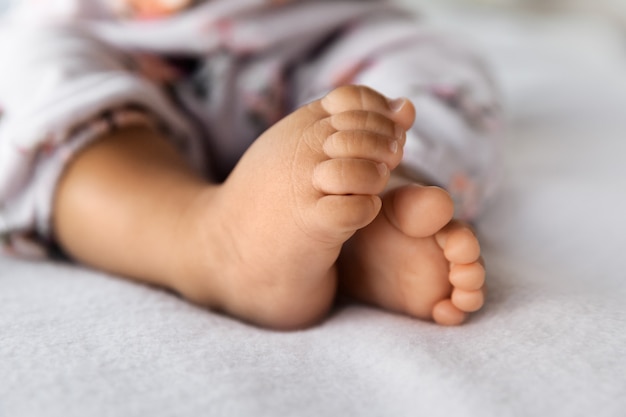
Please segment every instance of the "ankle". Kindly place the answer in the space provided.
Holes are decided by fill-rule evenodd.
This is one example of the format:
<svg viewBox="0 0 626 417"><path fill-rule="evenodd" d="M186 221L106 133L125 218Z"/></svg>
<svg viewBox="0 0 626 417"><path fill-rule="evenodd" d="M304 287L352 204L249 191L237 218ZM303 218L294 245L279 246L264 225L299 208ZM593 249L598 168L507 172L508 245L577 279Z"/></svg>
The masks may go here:
<svg viewBox="0 0 626 417"><path fill-rule="evenodd" d="M173 289L192 302L210 308L220 308L225 290L221 282L228 260L229 255L226 250L228 238L228 233L223 226L228 222L223 218L224 212L219 207L220 185L206 184L188 196L185 209L181 211L172 246L177 248L174 254L172 265L168 280L168 286Z"/></svg>

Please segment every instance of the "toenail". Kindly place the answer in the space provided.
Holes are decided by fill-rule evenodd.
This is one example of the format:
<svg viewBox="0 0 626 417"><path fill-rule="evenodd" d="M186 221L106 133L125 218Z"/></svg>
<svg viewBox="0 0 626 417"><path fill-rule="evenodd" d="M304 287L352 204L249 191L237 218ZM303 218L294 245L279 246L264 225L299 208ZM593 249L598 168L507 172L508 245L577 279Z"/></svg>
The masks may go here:
<svg viewBox="0 0 626 417"><path fill-rule="evenodd" d="M396 154L399 148L399 145L397 140L395 140L390 142L390 146L389 147L392 153L395 154Z"/></svg>
<svg viewBox="0 0 626 417"><path fill-rule="evenodd" d="M388 99L388 105L390 109L394 112L398 112L399 111L403 108L405 103L407 99L405 98L397 98L395 99Z"/></svg>
<svg viewBox="0 0 626 417"><path fill-rule="evenodd" d="M386 164L384 163L379 163L378 165L377 163L377 168L380 175L380 176L384 177L388 175L389 171L389 170Z"/></svg>
<svg viewBox="0 0 626 417"><path fill-rule="evenodd" d="M394 132L395 138L400 139L402 139L404 134L405 134L405 130L401 126L396 124L394 130Z"/></svg>

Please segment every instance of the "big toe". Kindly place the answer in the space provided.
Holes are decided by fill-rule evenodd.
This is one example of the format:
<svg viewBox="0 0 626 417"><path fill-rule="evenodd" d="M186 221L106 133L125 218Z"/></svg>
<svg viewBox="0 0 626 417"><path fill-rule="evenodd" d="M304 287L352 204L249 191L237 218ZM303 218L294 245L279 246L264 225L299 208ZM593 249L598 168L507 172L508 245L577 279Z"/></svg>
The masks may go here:
<svg viewBox="0 0 626 417"><path fill-rule="evenodd" d="M420 238L434 235L445 227L452 219L454 212L454 204L448 193L439 187L427 187L416 184L412 184L392 190L385 195L383 206L385 215L392 225L408 236Z"/></svg>

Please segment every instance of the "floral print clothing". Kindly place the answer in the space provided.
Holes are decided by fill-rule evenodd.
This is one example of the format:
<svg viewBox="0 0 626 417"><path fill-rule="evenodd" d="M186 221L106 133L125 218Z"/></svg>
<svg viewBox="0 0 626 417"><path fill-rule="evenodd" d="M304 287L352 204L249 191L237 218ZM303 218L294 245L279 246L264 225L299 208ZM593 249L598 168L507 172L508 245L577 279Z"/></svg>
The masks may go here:
<svg viewBox="0 0 626 417"><path fill-rule="evenodd" d="M365 84L391 97L406 96L416 104L417 120L408 137L402 168L419 178L446 187L456 200L460 217L473 218L493 190L499 161L498 144L502 125L496 90L483 64L472 51L457 41L428 29L415 17L384 0L299 0L286 1L250 0L211 0L190 2L185 10L155 17L135 16L113 1L46 0L20 0L0 21L0 150L0 247L11 254L42 255L52 238L50 227L51 209L56 183L68 161L84 146L114 129L143 123L166 133L195 170L211 179L221 181L259 134L291 111L341 85L351 83Z"/></svg>

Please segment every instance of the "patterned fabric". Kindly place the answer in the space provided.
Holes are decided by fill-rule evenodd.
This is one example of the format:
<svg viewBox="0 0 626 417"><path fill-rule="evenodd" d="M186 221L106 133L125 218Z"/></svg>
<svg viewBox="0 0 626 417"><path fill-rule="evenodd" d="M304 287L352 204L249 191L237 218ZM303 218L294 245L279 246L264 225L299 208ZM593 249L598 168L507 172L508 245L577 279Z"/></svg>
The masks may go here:
<svg viewBox="0 0 626 417"><path fill-rule="evenodd" d="M0 25L0 56L7 57L0 68L0 108L5 109L0 123L0 234L5 245L14 254L34 239L45 244L50 237L51 204L56 183L67 161L83 146L114 128L144 122L166 132L194 168L216 181L225 177L248 146L261 132L294 109L342 84L364 83L392 97L407 96L415 103L418 115L414 128L409 132L404 163L405 171L449 189L458 203L460 217L471 218L477 214L483 201L493 191L501 120L495 89L477 57L457 42L422 27L413 17L384 1L318 0L283 2L263 0L203 0L178 13L146 16L134 14L113 1L46 0L20 0ZM21 251L32 257L33 248Z"/></svg>

